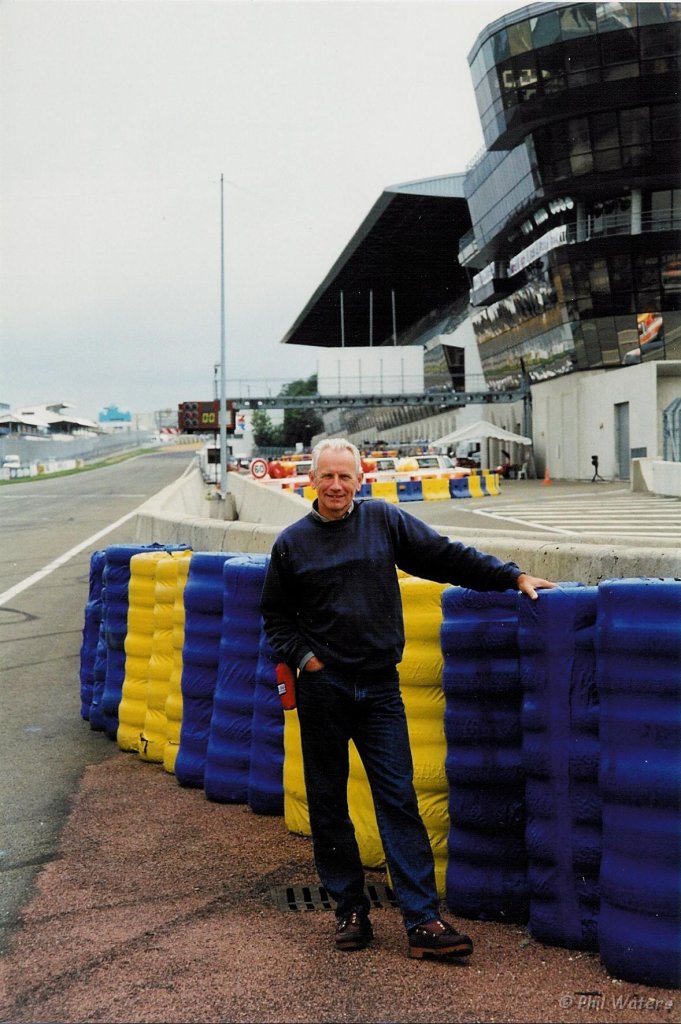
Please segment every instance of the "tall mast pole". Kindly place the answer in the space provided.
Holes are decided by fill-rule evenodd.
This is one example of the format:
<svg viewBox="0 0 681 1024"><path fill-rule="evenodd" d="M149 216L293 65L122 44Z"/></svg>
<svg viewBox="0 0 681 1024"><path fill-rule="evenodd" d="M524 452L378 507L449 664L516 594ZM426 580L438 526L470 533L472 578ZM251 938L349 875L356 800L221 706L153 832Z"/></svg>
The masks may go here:
<svg viewBox="0 0 681 1024"><path fill-rule="evenodd" d="M219 416L220 438L220 491L223 499L227 493L227 444L226 373L225 315L225 279L224 242L224 179L221 173L220 184L220 283L221 303L220 326L220 403Z"/></svg>

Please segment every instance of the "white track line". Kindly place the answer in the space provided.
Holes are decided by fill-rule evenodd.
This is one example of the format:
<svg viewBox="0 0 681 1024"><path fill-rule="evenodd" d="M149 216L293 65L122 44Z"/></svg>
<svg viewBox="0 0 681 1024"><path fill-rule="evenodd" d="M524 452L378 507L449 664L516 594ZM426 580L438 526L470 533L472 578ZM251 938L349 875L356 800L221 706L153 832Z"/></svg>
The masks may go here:
<svg viewBox="0 0 681 1024"><path fill-rule="evenodd" d="M19 594L44 578L65 564L72 558L135 516L139 510L135 509L58 557L47 565L0 595L0 606L4 605Z"/></svg>

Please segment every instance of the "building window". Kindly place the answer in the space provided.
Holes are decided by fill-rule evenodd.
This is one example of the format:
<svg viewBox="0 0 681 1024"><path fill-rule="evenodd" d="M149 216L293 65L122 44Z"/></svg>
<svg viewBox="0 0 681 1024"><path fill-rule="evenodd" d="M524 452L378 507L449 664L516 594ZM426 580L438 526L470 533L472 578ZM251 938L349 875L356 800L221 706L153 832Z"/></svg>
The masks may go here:
<svg viewBox="0 0 681 1024"><path fill-rule="evenodd" d="M571 174L578 175L590 172L593 168L593 157L591 151L591 146L589 130L589 122L587 117L569 119L567 129Z"/></svg>
<svg viewBox="0 0 681 1024"><path fill-rule="evenodd" d="M597 367L601 365L602 361L600 345L596 325L594 320L582 320L581 326L584 345L584 353L587 367Z"/></svg>
<svg viewBox="0 0 681 1024"><path fill-rule="evenodd" d="M561 31L559 15L559 11L552 11L537 17L530 18L530 23L533 46L538 49L561 41Z"/></svg>
<svg viewBox="0 0 681 1024"><path fill-rule="evenodd" d="M613 292L621 292L630 293L633 287L631 263L630 258L628 254L622 254L608 257L609 273Z"/></svg>
<svg viewBox="0 0 681 1024"><path fill-rule="evenodd" d="M611 33L623 29L631 29L637 27L637 4L633 2L605 2L597 4L597 21L599 34Z"/></svg>
<svg viewBox="0 0 681 1024"><path fill-rule="evenodd" d="M636 323L635 317L633 316L616 316L614 320L619 357L620 363L628 353L638 346L639 334Z"/></svg>
<svg viewBox="0 0 681 1024"><path fill-rule="evenodd" d="M598 82L600 78L598 44L595 36L568 41L564 48L566 69L568 74L568 88L574 88Z"/></svg>
<svg viewBox="0 0 681 1024"><path fill-rule="evenodd" d="M617 335L615 327L615 321L613 317L600 317L596 322L597 332L603 365L608 366L619 365L620 360Z"/></svg>
<svg viewBox="0 0 681 1024"><path fill-rule="evenodd" d="M562 39L568 39L592 34L596 35L596 5L592 3L582 3L568 7L559 11Z"/></svg>
<svg viewBox="0 0 681 1024"><path fill-rule="evenodd" d="M547 47L536 53L537 69L538 76L543 85L543 90L546 95L561 91L565 88L565 72L564 49L562 45Z"/></svg>
<svg viewBox="0 0 681 1024"><path fill-rule="evenodd" d="M646 144L650 142L650 119L648 107L639 107L619 111L619 118L621 141L623 146Z"/></svg>
<svg viewBox="0 0 681 1024"><path fill-rule="evenodd" d="M529 54L522 58L517 58L515 62L515 79L517 90L517 96L518 102L526 102L531 100L538 94L538 77L536 65L532 55Z"/></svg>
<svg viewBox="0 0 681 1024"><path fill-rule="evenodd" d="M526 20L510 26L507 30L508 36L509 51L512 56L525 53L532 49L532 36L531 32L530 21Z"/></svg>
<svg viewBox="0 0 681 1024"><path fill-rule="evenodd" d="M670 190L653 191L650 195L649 228L652 230L666 230L671 229L674 225L673 196L676 190Z"/></svg>
<svg viewBox="0 0 681 1024"><path fill-rule="evenodd" d="M640 4L638 8L638 19L641 26L681 21L681 7L677 4L672 4L664 2L646 2Z"/></svg>
<svg viewBox="0 0 681 1024"><path fill-rule="evenodd" d="M634 62L638 59L637 35L629 32L611 32L600 37L600 44L603 66L606 67Z"/></svg>
<svg viewBox="0 0 681 1024"><path fill-rule="evenodd" d="M678 105L668 104L651 108L651 129L652 139L656 141L677 140L681 134L681 128L678 117Z"/></svg>
<svg viewBox="0 0 681 1024"><path fill-rule="evenodd" d="M494 64L498 65L510 57L507 32L503 30L496 33L492 38L494 57Z"/></svg>
<svg viewBox="0 0 681 1024"><path fill-rule="evenodd" d="M605 258L597 258L591 262L589 273L589 282L592 293L610 294L610 284L607 265Z"/></svg>
<svg viewBox="0 0 681 1024"><path fill-rule="evenodd" d="M639 36L641 59L646 60L669 57L679 53L679 49L681 37L681 23L674 24L652 25L641 29Z"/></svg>
<svg viewBox="0 0 681 1024"><path fill-rule="evenodd" d="M648 292L659 293L660 285L659 265L658 256L655 254L636 254L634 257L634 280L636 291L640 294Z"/></svg>

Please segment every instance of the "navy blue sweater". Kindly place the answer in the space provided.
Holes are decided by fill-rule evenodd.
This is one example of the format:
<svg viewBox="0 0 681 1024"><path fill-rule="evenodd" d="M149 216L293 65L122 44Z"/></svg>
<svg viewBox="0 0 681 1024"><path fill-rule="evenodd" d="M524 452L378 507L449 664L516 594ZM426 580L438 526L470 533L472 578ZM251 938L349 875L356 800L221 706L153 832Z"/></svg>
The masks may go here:
<svg viewBox="0 0 681 1024"><path fill-rule="evenodd" d="M277 656L296 667L309 651L327 665L355 671L398 664L402 659L404 644L403 615L396 566L413 576L488 592L515 588L522 570L513 562L504 563L496 557L448 539L397 506L377 499L356 499L353 511L342 520L324 522L311 513L285 529L274 543L264 585L261 605L266 635Z"/></svg>

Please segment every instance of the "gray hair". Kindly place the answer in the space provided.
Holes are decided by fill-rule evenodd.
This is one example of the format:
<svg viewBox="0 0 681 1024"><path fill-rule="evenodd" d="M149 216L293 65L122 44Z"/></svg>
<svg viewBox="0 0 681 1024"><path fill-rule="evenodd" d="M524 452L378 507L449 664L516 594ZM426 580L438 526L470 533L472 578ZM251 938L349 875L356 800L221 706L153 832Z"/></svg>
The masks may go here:
<svg viewBox="0 0 681 1024"><path fill-rule="evenodd" d="M312 459L311 470L313 474L317 472L319 457L323 451L327 450L338 451L348 450L353 455L357 476L362 470L360 453L357 447L345 438L334 437L325 439L317 443L312 452Z"/></svg>

